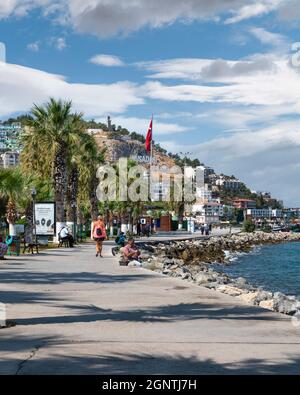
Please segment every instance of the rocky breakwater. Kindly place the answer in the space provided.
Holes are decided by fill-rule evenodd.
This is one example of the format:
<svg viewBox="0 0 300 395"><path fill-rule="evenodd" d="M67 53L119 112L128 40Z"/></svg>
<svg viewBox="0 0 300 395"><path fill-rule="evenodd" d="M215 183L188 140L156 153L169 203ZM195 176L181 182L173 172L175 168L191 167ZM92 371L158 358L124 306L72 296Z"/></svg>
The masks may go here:
<svg viewBox="0 0 300 395"><path fill-rule="evenodd" d="M256 245L294 241L300 241L300 234L255 232L250 234L242 233L235 235L231 235L198 240L190 240L156 244L155 246L144 242L141 246L145 260L144 267L169 276L180 278L217 291L242 299L245 303L255 305L285 314L300 316L300 301L295 297L285 295L279 292L272 293L256 287L250 284L243 278L231 278L226 274L220 273L216 271L211 267L210 263L230 264L229 258L231 254L238 253L247 253Z"/></svg>

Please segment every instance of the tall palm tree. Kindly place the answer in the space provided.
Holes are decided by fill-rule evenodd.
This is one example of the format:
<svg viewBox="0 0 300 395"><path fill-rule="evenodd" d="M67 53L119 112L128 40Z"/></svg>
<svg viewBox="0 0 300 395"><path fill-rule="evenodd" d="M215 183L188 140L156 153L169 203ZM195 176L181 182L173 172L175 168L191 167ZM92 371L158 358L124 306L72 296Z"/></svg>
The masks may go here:
<svg viewBox="0 0 300 395"><path fill-rule="evenodd" d="M23 139L25 147L24 148L25 153L22 158L27 163L27 167L32 166L34 170L41 174L45 171L51 174L56 205L56 210L57 232L60 228L60 225L65 222L65 207L67 187L67 169L70 147L77 142L80 137L84 132L82 118L82 114L71 113L72 105L71 101L54 100L52 97L47 104L34 106L31 112L32 120L29 121L29 128ZM44 170L43 168L42 157L44 160ZM33 164L30 159L34 160Z"/></svg>
<svg viewBox="0 0 300 395"><path fill-rule="evenodd" d="M15 228L15 223L18 215L17 210L17 205L18 197L22 196L24 185L24 180L22 175L19 169L0 169L0 193L1 197L7 198L6 215L7 220L9 225L9 235L16 235Z"/></svg>

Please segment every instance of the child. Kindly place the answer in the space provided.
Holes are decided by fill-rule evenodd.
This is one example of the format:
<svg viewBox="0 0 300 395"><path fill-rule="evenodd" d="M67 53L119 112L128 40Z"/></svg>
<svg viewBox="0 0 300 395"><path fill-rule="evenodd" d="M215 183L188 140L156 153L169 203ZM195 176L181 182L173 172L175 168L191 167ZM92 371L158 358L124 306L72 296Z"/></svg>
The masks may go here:
<svg viewBox="0 0 300 395"><path fill-rule="evenodd" d="M124 232L121 232L119 236L116 237L115 242L117 245L117 247L113 247L112 249L112 253L114 257L116 253L120 248L125 246L126 238L126 234L125 236Z"/></svg>

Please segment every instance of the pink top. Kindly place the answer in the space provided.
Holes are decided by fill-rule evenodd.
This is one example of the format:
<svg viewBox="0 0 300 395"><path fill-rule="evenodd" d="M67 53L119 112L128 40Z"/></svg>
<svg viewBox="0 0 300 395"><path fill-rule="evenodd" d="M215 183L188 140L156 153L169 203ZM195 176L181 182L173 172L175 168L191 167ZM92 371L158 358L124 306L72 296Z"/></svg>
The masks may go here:
<svg viewBox="0 0 300 395"><path fill-rule="evenodd" d="M93 228L93 237L96 238L106 238L106 230L103 222L101 222L103 221L99 222L98 221L94 223ZM100 227L102 231L102 232L101 236L97 235L96 230Z"/></svg>

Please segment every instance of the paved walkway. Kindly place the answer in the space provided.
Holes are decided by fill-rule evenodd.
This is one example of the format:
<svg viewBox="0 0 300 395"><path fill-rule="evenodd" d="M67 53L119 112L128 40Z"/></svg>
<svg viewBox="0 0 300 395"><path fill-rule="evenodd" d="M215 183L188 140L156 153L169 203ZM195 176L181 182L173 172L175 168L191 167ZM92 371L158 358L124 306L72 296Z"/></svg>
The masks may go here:
<svg viewBox="0 0 300 395"><path fill-rule="evenodd" d="M0 301L7 304L8 319L15 321L17 326L0 330L0 374L6 374L177 374L284 373L300 373L300 327L295 328L287 317L240 303L237 299L177 279L173 279L142 269L119 267L106 246L104 259L96 258L91 245L85 245L73 250L65 249L47 251L37 256L25 256L0 262Z"/></svg>

